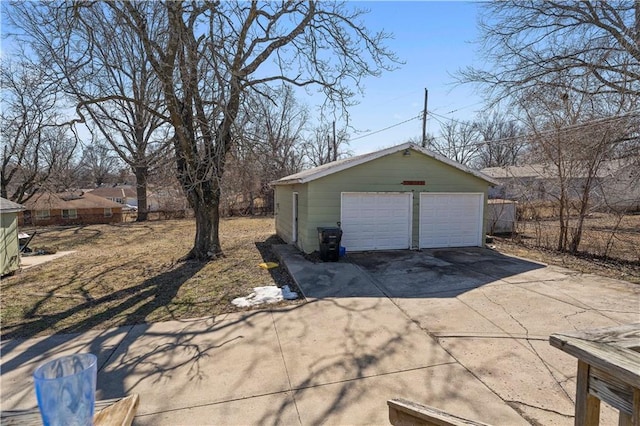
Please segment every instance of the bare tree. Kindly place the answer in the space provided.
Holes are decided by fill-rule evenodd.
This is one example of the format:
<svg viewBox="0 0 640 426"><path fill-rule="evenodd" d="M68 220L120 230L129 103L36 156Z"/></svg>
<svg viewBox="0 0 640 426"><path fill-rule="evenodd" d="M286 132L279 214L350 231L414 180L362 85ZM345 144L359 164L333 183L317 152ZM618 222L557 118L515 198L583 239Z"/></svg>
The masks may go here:
<svg viewBox="0 0 640 426"><path fill-rule="evenodd" d="M222 254L218 231L219 220L220 184L225 168L226 156L232 146L234 126L243 102L248 94L261 95L267 83L284 82L300 86L318 85L332 102L346 105L353 92L345 83L345 77L357 82L364 76L377 74L394 57L380 46L386 36L382 34L371 35L357 22L360 12L351 12L343 4L331 3L322 6L312 1L307 3L264 3L206 2L193 4L176 2L139 4L114 2L109 4L116 15L134 29L142 40L149 60L162 82L166 104L175 133L174 140L179 178L196 216L196 236L194 246L187 257L208 259ZM159 14L167 19L167 32L162 40L153 39L148 29L152 22L149 18ZM264 66L269 61L276 61L270 65L271 73Z"/></svg>
<svg viewBox="0 0 640 426"><path fill-rule="evenodd" d="M346 127L339 127L336 131L334 140L333 129L333 124L320 125L311 130L306 136L303 144L303 148L307 163L312 166L315 167L352 155L348 148L349 142L349 134Z"/></svg>
<svg viewBox="0 0 640 426"><path fill-rule="evenodd" d="M49 176L47 180L43 185L41 189L53 192L60 192L71 191L78 188L80 183L80 165L77 156L78 147L79 143L76 135L69 132L66 126L55 128L55 129L42 147L42 156L49 168Z"/></svg>
<svg viewBox="0 0 640 426"><path fill-rule="evenodd" d="M558 187L548 194L557 198L560 230L557 245L558 250L578 251L580 245L584 220L592 203L591 199L601 166L608 159L617 158L630 147L633 153L633 132L637 133L637 100L640 93L640 1L530 1L508 0L488 3L480 25L482 49L487 69L468 68L460 72L460 81L479 83L493 103L504 101L509 102L514 114L522 117L530 134L532 160L541 160L552 173Z"/></svg>
<svg viewBox="0 0 640 426"><path fill-rule="evenodd" d="M109 146L100 142L93 142L83 148L82 156L80 162L80 169L86 177L86 180L90 180L94 187L99 187L110 182L121 164L118 157Z"/></svg>
<svg viewBox="0 0 640 426"><path fill-rule="evenodd" d="M478 168L511 166L519 164L527 150L527 140L524 136L522 126L518 124L515 120L510 120L500 113L494 113L490 115L481 115L475 122L476 128L482 142L478 149L474 165Z"/></svg>
<svg viewBox="0 0 640 426"><path fill-rule="evenodd" d="M76 103L78 111L88 115L88 125L130 168L136 178L138 205L137 221L144 221L147 217L147 183L150 172L165 161L170 143L170 138L163 114L160 81L152 69L145 55L145 49L136 33L113 21L114 17L104 4L96 3L91 7L78 7L82 13L72 14L71 3L63 4L57 2L41 4L25 2L14 4L11 14L14 26L22 29L28 34L27 38L35 52L42 58L48 58L51 64L50 73L52 79L58 81L64 93ZM104 151L101 145L97 150Z"/></svg>
<svg viewBox="0 0 640 426"><path fill-rule="evenodd" d="M371 34L359 21L362 11L352 10L349 4L308 2L260 3L199 1L195 2L143 2L109 1L102 3L77 2L60 4L39 3L33 8L40 16L31 20L45 25L53 16L64 21L69 31L75 31L94 7L108 9L104 16L111 24L115 35L122 31L134 34L144 49L144 56L161 84L163 96L163 110L158 111L148 104L143 105L171 125L178 177L196 217L196 234L193 249L184 257L205 260L222 255L218 229L221 184L224 174L227 155L233 144L236 120L247 97L262 95L269 84L285 82L302 87L316 87L326 95L329 103L345 107L349 105L363 77L379 74L382 69L389 69L395 60L395 56L384 48L385 33ZM86 66L79 58L75 66ZM128 101L136 102L134 98L120 96Z"/></svg>
<svg viewBox="0 0 640 426"><path fill-rule="evenodd" d="M434 150L434 146L436 143L436 136L428 132L425 136L425 148L429 150ZM414 136L409 138L405 141L408 143L411 143L418 146L422 146L423 144L423 140L422 136Z"/></svg>
<svg viewBox="0 0 640 426"><path fill-rule="evenodd" d="M441 122L440 127L440 137L433 138L428 145L429 149L434 151L461 164L470 165L475 159L478 153L480 142L478 129L475 123L470 121L452 121Z"/></svg>
<svg viewBox="0 0 640 426"><path fill-rule="evenodd" d="M257 97L246 102L243 109L243 116L240 120L236 149L232 149L234 160L242 169L241 174L246 177L238 180L245 182L245 193L250 200L249 210L253 214L253 201L254 195L262 199L267 210L272 211L273 193L270 182L287 175L295 173L302 169L304 158L302 150L302 140L309 118L307 107L298 101L291 86L283 85L271 91L271 95Z"/></svg>
<svg viewBox="0 0 640 426"><path fill-rule="evenodd" d="M0 130L2 137L2 162L0 172L0 195L19 203L25 202L48 183L63 169L67 166L73 156L77 139L69 134L70 126L59 124L63 119L58 102L55 83L47 78L45 65L26 61L15 63L4 61L0 67L0 79L3 90L2 104L0 110Z"/></svg>
<svg viewBox="0 0 640 426"><path fill-rule="evenodd" d="M563 251L577 252L582 238L584 221L593 206L592 199L594 192L599 186L602 165L605 161L615 158L616 147L627 140L630 134L637 131L639 113L626 113L630 106L636 104L635 97L621 97L616 94L596 97L588 93L589 89L573 91L571 96L566 93L569 86L576 88L578 82L571 76L567 76L564 88L540 90L531 90L526 97L521 98L521 108L525 112L528 126L532 135L531 146L533 158L549 165L558 187L547 194L557 199L559 212L559 229L557 249ZM586 77L582 79L583 86L589 86L592 82ZM558 79L557 84L561 85L562 81Z"/></svg>
<svg viewBox="0 0 640 426"><path fill-rule="evenodd" d="M460 73L461 81L481 83L489 96L495 99L508 98L521 91L536 89L542 80L554 86L555 76L559 73L580 77L590 73L594 80L589 86L570 85L562 90L598 94L612 92L640 96L640 1L530 1L509 0L486 3L484 13L480 23L481 45L485 61L491 68L486 69L468 68Z"/></svg>

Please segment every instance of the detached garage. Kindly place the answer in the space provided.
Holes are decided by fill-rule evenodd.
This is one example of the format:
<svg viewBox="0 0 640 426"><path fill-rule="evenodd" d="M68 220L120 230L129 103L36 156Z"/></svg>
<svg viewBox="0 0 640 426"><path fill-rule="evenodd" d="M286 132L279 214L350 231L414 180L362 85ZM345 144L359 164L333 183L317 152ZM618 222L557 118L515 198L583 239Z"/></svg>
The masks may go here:
<svg viewBox="0 0 640 426"><path fill-rule="evenodd" d="M407 143L371 153L336 161L286 177L272 183L275 188L276 233L284 240L309 253L319 249L317 228L339 226L343 229L342 245L349 251L356 251L477 246L483 245L485 211L488 187L495 184L490 177L414 144Z"/></svg>
<svg viewBox="0 0 640 426"><path fill-rule="evenodd" d="M0 238L1 242L0 259L0 277L11 273L18 269L20 264L20 255L18 225L18 213L23 211L24 207L21 205L0 197Z"/></svg>

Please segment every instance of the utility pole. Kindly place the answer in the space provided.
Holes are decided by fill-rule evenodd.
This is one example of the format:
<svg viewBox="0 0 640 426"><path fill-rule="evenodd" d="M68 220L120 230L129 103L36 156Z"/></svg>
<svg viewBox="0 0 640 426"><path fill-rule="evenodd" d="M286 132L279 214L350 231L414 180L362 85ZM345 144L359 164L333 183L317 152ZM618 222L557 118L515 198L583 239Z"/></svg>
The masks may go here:
<svg viewBox="0 0 640 426"><path fill-rule="evenodd" d="M336 161L337 159L337 150L336 131L336 126L335 119L332 124L333 132L333 161Z"/></svg>
<svg viewBox="0 0 640 426"><path fill-rule="evenodd" d="M330 137L330 135L327 135L327 141L328 151L327 156L326 163L328 163L332 161L332 152L331 154L332 149L332 145Z"/></svg>
<svg viewBox="0 0 640 426"><path fill-rule="evenodd" d="M427 114L428 92L427 88L425 88L424 107L423 113L422 134L422 147L425 148L427 147L427 136L426 132Z"/></svg>

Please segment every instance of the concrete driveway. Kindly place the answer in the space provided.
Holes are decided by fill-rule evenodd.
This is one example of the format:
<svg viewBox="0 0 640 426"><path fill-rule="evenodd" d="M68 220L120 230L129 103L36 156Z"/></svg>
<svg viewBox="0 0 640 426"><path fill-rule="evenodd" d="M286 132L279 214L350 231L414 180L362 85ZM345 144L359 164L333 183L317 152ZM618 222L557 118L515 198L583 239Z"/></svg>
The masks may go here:
<svg viewBox="0 0 640 426"><path fill-rule="evenodd" d="M406 318L413 322L465 371L490 393L497 396L526 422L544 425L573 425L576 367L576 360L549 345L548 336L555 332L599 328L640 321L640 287L629 283L503 255L493 250L478 248L352 253L339 263L311 264L296 257L289 247L282 247L291 270L308 299L322 301L367 298L386 299L395 306L395 316ZM462 407L467 401L465 386L454 392L447 386L433 392L423 392L416 401L449 409L458 414L464 414ZM492 418L477 400L474 410L470 410L472 417L496 424L508 424ZM601 424L617 424L617 413L603 404Z"/></svg>
<svg viewBox="0 0 640 426"><path fill-rule="evenodd" d="M208 318L121 327L115 329L1 342L1 391L2 410L36 407L30 374L37 365L51 357L74 352L93 352L99 357L98 399L118 397L135 392L142 396L135 424L161 425L166 424L388 424L386 399L400 397L435 406L456 414L497 425L542 424L572 425L576 360L548 345L547 338L551 332L610 326L639 320L640 296L636 285L512 258L482 249L350 254L348 262L313 264L290 246L277 247L282 259L307 296L308 303ZM617 424L614 411L604 408L602 424Z"/></svg>

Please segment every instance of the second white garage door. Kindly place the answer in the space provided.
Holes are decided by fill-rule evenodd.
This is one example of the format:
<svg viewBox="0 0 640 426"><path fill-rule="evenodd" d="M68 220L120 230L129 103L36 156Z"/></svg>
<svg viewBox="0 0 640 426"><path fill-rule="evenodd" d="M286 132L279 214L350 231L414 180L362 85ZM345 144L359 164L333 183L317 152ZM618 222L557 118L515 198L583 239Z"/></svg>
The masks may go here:
<svg viewBox="0 0 640 426"><path fill-rule="evenodd" d="M411 243L412 193L365 193L343 193L341 201L341 224L343 232L342 245L349 251L381 250L396 249L410 249Z"/></svg>
<svg viewBox="0 0 640 426"><path fill-rule="evenodd" d="M480 193L421 193L420 198L420 229L419 234L420 248L482 246L484 194Z"/></svg>

